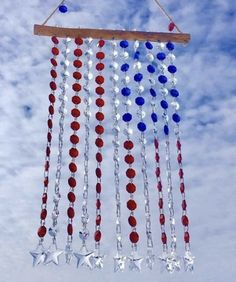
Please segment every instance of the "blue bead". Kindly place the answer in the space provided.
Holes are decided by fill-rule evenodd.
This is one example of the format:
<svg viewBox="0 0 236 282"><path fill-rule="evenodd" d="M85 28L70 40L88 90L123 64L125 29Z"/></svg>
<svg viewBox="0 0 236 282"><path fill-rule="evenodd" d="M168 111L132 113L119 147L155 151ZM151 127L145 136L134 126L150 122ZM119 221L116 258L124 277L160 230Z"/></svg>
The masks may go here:
<svg viewBox="0 0 236 282"><path fill-rule="evenodd" d="M135 100L136 104L140 106L144 105L145 103L145 99L142 97L137 97Z"/></svg>
<svg viewBox="0 0 236 282"><path fill-rule="evenodd" d="M169 129L167 125L165 125L164 128L164 132L167 136L169 133Z"/></svg>
<svg viewBox="0 0 236 282"><path fill-rule="evenodd" d="M129 64L126 63L121 66L121 71L123 72L127 72L129 69Z"/></svg>
<svg viewBox="0 0 236 282"><path fill-rule="evenodd" d="M135 73L134 79L136 82L140 82L143 78L143 75L141 73L137 73L136 75Z"/></svg>
<svg viewBox="0 0 236 282"><path fill-rule="evenodd" d="M134 59L137 60L139 60L140 54L139 50L138 52L137 50L134 55Z"/></svg>
<svg viewBox="0 0 236 282"><path fill-rule="evenodd" d="M166 45L166 48L170 51L174 50L174 48L175 48L173 43L172 42L168 42Z"/></svg>
<svg viewBox="0 0 236 282"><path fill-rule="evenodd" d="M156 97L157 96L156 92L152 87L150 90L150 93L152 97Z"/></svg>
<svg viewBox="0 0 236 282"><path fill-rule="evenodd" d="M174 65L169 65L168 67L168 71L173 74L176 73L177 69Z"/></svg>
<svg viewBox="0 0 236 282"><path fill-rule="evenodd" d="M132 115L129 113L125 113L122 118L123 118L123 121L128 122L132 120Z"/></svg>
<svg viewBox="0 0 236 282"><path fill-rule="evenodd" d="M163 75L160 75L158 78L159 82L163 84L165 84L167 81L167 77Z"/></svg>
<svg viewBox="0 0 236 282"><path fill-rule="evenodd" d="M129 44L127 40L124 40L120 42L120 47L125 48L126 48L130 45Z"/></svg>
<svg viewBox="0 0 236 282"><path fill-rule="evenodd" d="M123 96L128 96L132 93L131 92L130 88L126 87L122 89L121 92Z"/></svg>
<svg viewBox="0 0 236 282"><path fill-rule="evenodd" d="M175 89L171 89L170 92L171 96L174 97L178 97L179 96L179 92Z"/></svg>
<svg viewBox="0 0 236 282"><path fill-rule="evenodd" d="M153 122L156 123L158 120L157 114L156 113L152 113L151 116Z"/></svg>
<svg viewBox="0 0 236 282"><path fill-rule="evenodd" d="M144 132L146 129L146 124L142 122L139 122L137 125L138 130L142 132Z"/></svg>
<svg viewBox="0 0 236 282"><path fill-rule="evenodd" d="M149 73L154 73L155 71L155 67L151 65L149 65L148 64L147 69Z"/></svg>
<svg viewBox="0 0 236 282"><path fill-rule="evenodd" d="M68 11L67 6L63 5L60 5L59 7L59 11L62 13L66 13Z"/></svg>
<svg viewBox="0 0 236 282"><path fill-rule="evenodd" d="M147 41L145 44L146 48L150 50L153 49L153 46L151 42Z"/></svg>
<svg viewBox="0 0 236 282"><path fill-rule="evenodd" d="M165 109L169 108L168 107L168 105L167 101L163 100L160 102L162 108Z"/></svg>
<svg viewBox="0 0 236 282"><path fill-rule="evenodd" d="M177 123L181 122L180 121L180 116L178 114L174 113L172 116L173 121Z"/></svg>
<svg viewBox="0 0 236 282"><path fill-rule="evenodd" d="M156 55L157 59L161 61L165 60L166 56L165 53L161 52Z"/></svg>

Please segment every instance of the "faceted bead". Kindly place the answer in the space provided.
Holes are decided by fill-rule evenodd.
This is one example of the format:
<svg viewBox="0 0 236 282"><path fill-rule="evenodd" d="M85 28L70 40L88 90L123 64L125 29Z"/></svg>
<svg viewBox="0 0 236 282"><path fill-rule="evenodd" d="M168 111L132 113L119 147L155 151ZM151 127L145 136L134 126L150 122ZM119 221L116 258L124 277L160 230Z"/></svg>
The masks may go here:
<svg viewBox="0 0 236 282"><path fill-rule="evenodd" d="M44 186L47 187L49 182L49 181L48 177L45 177L44 182Z"/></svg>
<svg viewBox="0 0 236 282"><path fill-rule="evenodd" d="M168 71L172 74L176 73L177 72L177 68L173 65L169 65L168 67Z"/></svg>
<svg viewBox="0 0 236 282"><path fill-rule="evenodd" d="M57 72L55 70L51 70L50 73L52 77L52 78L56 78L57 76Z"/></svg>
<svg viewBox="0 0 236 282"><path fill-rule="evenodd" d="M163 84L165 84L167 81L167 77L164 75L160 75L158 78L159 82Z"/></svg>
<svg viewBox="0 0 236 282"><path fill-rule="evenodd" d="M96 99L96 105L99 107L103 107L105 104L104 100L100 98Z"/></svg>
<svg viewBox="0 0 236 282"><path fill-rule="evenodd" d="M181 122L180 121L180 116L176 113L175 112L172 116L173 121L177 123Z"/></svg>
<svg viewBox="0 0 236 282"><path fill-rule="evenodd" d="M135 103L140 106L143 106L145 103L145 99L144 98L140 96L141 97L137 97L135 100Z"/></svg>
<svg viewBox="0 0 236 282"><path fill-rule="evenodd" d="M168 107L168 103L164 100L163 99L160 103L160 104L163 109L167 109Z"/></svg>
<svg viewBox="0 0 236 282"><path fill-rule="evenodd" d="M67 227L67 232L69 236L70 234L70 237L73 233L73 225L72 224L68 224Z"/></svg>
<svg viewBox="0 0 236 282"><path fill-rule="evenodd" d="M51 142L52 140L52 134L49 132L48 131L47 138L48 142Z"/></svg>
<svg viewBox="0 0 236 282"><path fill-rule="evenodd" d="M48 128L52 129L51 128L53 127L53 123L51 119L49 119L48 122Z"/></svg>
<svg viewBox="0 0 236 282"><path fill-rule="evenodd" d="M125 162L128 164L132 164L134 161L134 157L131 155L126 155L125 158Z"/></svg>
<svg viewBox="0 0 236 282"><path fill-rule="evenodd" d="M100 60L104 59L105 57L105 53L103 52L97 52L96 54L96 58Z"/></svg>
<svg viewBox="0 0 236 282"><path fill-rule="evenodd" d="M67 213L68 217L72 219L72 217L73 219L75 215L74 208L70 207L69 207L67 211Z"/></svg>
<svg viewBox="0 0 236 282"><path fill-rule="evenodd" d="M98 199L97 198L96 204L96 208L99 209L101 208L101 201Z"/></svg>
<svg viewBox="0 0 236 282"><path fill-rule="evenodd" d="M126 48L130 45L129 44L127 40L122 40L120 43L120 47L122 48Z"/></svg>
<svg viewBox="0 0 236 282"><path fill-rule="evenodd" d="M184 193L185 191L185 187L184 183L181 183L180 185L180 189L181 193Z"/></svg>
<svg viewBox="0 0 236 282"><path fill-rule="evenodd" d="M83 53L81 49L76 49L74 50L74 54L77 58L78 57L82 56Z"/></svg>
<svg viewBox="0 0 236 282"><path fill-rule="evenodd" d="M49 114L52 115L54 114L54 108L51 104L49 107Z"/></svg>
<svg viewBox="0 0 236 282"><path fill-rule="evenodd" d="M75 60L73 63L74 67L77 68L81 68L82 66L82 62L79 60Z"/></svg>
<svg viewBox="0 0 236 282"><path fill-rule="evenodd" d="M57 88L57 86L55 82L53 81L51 81L50 83L50 87L54 92Z"/></svg>
<svg viewBox="0 0 236 282"><path fill-rule="evenodd" d="M73 96L72 98L72 102L76 105L80 104L81 102L81 98L78 96Z"/></svg>
<svg viewBox="0 0 236 282"><path fill-rule="evenodd" d="M76 80L80 80L82 77L81 73L79 72L75 72L74 71L73 76Z"/></svg>
<svg viewBox="0 0 236 282"><path fill-rule="evenodd" d="M73 110L72 108L71 114L73 117L78 118L80 116L80 112L79 109L74 108Z"/></svg>
<svg viewBox="0 0 236 282"><path fill-rule="evenodd" d="M42 219L40 220L45 220L47 216L47 210L45 209L44 208L41 212L40 218Z"/></svg>
<svg viewBox="0 0 236 282"><path fill-rule="evenodd" d="M183 215L182 218L182 223L184 226L188 226L189 224L189 220L187 216L185 215Z"/></svg>
<svg viewBox="0 0 236 282"><path fill-rule="evenodd" d="M99 195L101 192L102 188L100 183L97 183L96 186L96 191Z"/></svg>
<svg viewBox="0 0 236 282"><path fill-rule="evenodd" d="M49 161L46 161L45 164L45 171L48 171L49 169L49 165L50 167Z"/></svg>
<svg viewBox="0 0 236 282"><path fill-rule="evenodd" d="M158 53L156 57L157 57L157 59L161 61L165 60L166 56L165 53L161 52L159 53Z"/></svg>
<svg viewBox="0 0 236 282"><path fill-rule="evenodd" d="M59 41L56 36L52 36L51 39L54 44L59 44Z"/></svg>
<svg viewBox="0 0 236 282"><path fill-rule="evenodd" d="M51 50L53 55L55 56L59 55L59 49L57 47L53 47L52 50Z"/></svg>
<svg viewBox="0 0 236 282"><path fill-rule="evenodd" d="M129 64L126 63L121 66L121 71L123 72L127 72L129 69Z"/></svg>
<svg viewBox="0 0 236 282"><path fill-rule="evenodd" d="M160 224L163 225L165 224L165 215L164 214L160 214Z"/></svg>
<svg viewBox="0 0 236 282"><path fill-rule="evenodd" d="M101 138L97 138L95 141L95 143L98 148L102 148L104 145L104 143L102 139Z"/></svg>
<svg viewBox="0 0 236 282"><path fill-rule="evenodd" d="M131 179L135 177L136 174L134 169L129 168L128 170L127 168L126 175L127 177Z"/></svg>
<svg viewBox="0 0 236 282"><path fill-rule="evenodd" d="M152 121L155 123L158 121L158 118L156 113L152 113L151 116Z"/></svg>
<svg viewBox="0 0 236 282"><path fill-rule="evenodd" d="M52 104L55 103L55 99L56 100L54 95L52 94L49 95L49 100Z"/></svg>
<svg viewBox="0 0 236 282"><path fill-rule="evenodd" d="M122 88L121 92L123 96L128 96L132 93L131 92L130 88L126 87L124 88Z"/></svg>
<svg viewBox="0 0 236 282"><path fill-rule="evenodd" d="M137 207L137 205L135 201L131 199L131 201L130 199L127 203L127 208L131 211L135 210Z"/></svg>
<svg viewBox="0 0 236 282"><path fill-rule="evenodd" d="M98 63L96 66L97 71L102 71L105 67L106 66L102 63Z"/></svg>
<svg viewBox="0 0 236 282"><path fill-rule="evenodd" d="M157 177L161 176L160 175L160 169L161 168L157 167L155 172Z"/></svg>
<svg viewBox="0 0 236 282"><path fill-rule="evenodd" d="M46 235L47 231L47 228L45 226L41 226L40 228L39 226L38 232L37 232L39 237L42 238Z"/></svg>
<svg viewBox="0 0 236 282"><path fill-rule="evenodd" d="M166 48L170 51L174 50L174 48L175 48L173 43L172 42L168 42L166 45Z"/></svg>
<svg viewBox="0 0 236 282"><path fill-rule="evenodd" d="M50 147L47 147L46 150L46 155L49 156L50 156L51 151Z"/></svg>
<svg viewBox="0 0 236 282"><path fill-rule="evenodd" d="M129 113L125 113L122 118L123 118L123 121L128 122L130 122L132 119L132 115Z"/></svg>
<svg viewBox="0 0 236 282"><path fill-rule="evenodd" d="M102 76L97 76L95 79L96 83L100 85L104 83L104 77Z"/></svg>
<svg viewBox="0 0 236 282"><path fill-rule="evenodd" d="M133 243L137 243L139 240L139 236L137 232L131 232L130 235L130 241Z"/></svg>
<svg viewBox="0 0 236 282"><path fill-rule="evenodd" d="M139 60L140 56L140 52L138 51L137 50L134 54L134 60Z"/></svg>
<svg viewBox="0 0 236 282"><path fill-rule="evenodd" d="M165 125L164 128L164 132L167 136L169 133L169 129L167 125Z"/></svg>
<svg viewBox="0 0 236 282"><path fill-rule="evenodd" d="M74 158L78 157L79 153L79 151L75 148L71 148L69 151L70 156L73 158Z"/></svg>
<svg viewBox="0 0 236 282"><path fill-rule="evenodd" d="M158 204L159 208L162 209L164 204L163 201L162 197L161 199L160 197Z"/></svg>
<svg viewBox="0 0 236 282"><path fill-rule="evenodd" d="M167 237L165 232L163 232L161 238L163 244L166 244L167 242Z"/></svg>
<svg viewBox="0 0 236 282"><path fill-rule="evenodd" d="M125 141L124 144L124 148L128 150L131 150L134 146L133 142L129 140L130 141Z"/></svg>
<svg viewBox="0 0 236 282"><path fill-rule="evenodd" d="M180 178L183 178L184 175L183 170L184 169L179 169L179 174Z"/></svg>
<svg viewBox="0 0 236 282"><path fill-rule="evenodd" d="M101 215L97 215L96 220L96 224L98 227L101 223Z"/></svg>
<svg viewBox="0 0 236 282"><path fill-rule="evenodd" d="M103 121L104 119L104 114L101 112L97 112L96 115L96 119L99 121Z"/></svg>
<svg viewBox="0 0 236 282"><path fill-rule="evenodd" d="M159 162L160 161L160 157L158 153L156 153L155 158L156 162Z"/></svg>
<svg viewBox="0 0 236 282"><path fill-rule="evenodd" d="M136 227L137 223L136 218L134 216L130 216L128 219L128 221L131 227Z"/></svg>
<svg viewBox="0 0 236 282"><path fill-rule="evenodd" d="M94 239L97 243L98 242L101 240L101 231L99 230L97 230L94 235Z"/></svg>
<svg viewBox="0 0 236 282"><path fill-rule="evenodd" d="M102 155L99 151L96 155L96 158L97 162L101 163L103 159Z"/></svg>
<svg viewBox="0 0 236 282"><path fill-rule="evenodd" d="M187 208L187 205L186 200L183 200L182 203L182 208L185 212Z"/></svg>
<svg viewBox="0 0 236 282"><path fill-rule="evenodd" d="M76 199L76 197L74 193L73 192L69 192L67 196L69 201L72 203L74 203Z"/></svg>
<svg viewBox="0 0 236 282"><path fill-rule="evenodd" d="M68 182L69 186L73 188L76 187L76 182L75 178L71 177L68 179Z"/></svg>
<svg viewBox="0 0 236 282"><path fill-rule="evenodd" d="M150 89L150 93L152 97L156 97L156 95L157 95L155 90L152 88Z"/></svg>
<svg viewBox="0 0 236 282"><path fill-rule="evenodd" d="M181 144L179 140L178 140L176 144L178 150L181 150Z"/></svg>
<svg viewBox="0 0 236 282"><path fill-rule="evenodd" d="M104 133L104 127L100 125L97 125L95 128L96 133L101 135L102 134Z"/></svg>
<svg viewBox="0 0 236 282"><path fill-rule="evenodd" d="M70 140L72 144L78 144L79 142L79 137L78 136L74 134L75 135L71 135L70 137Z"/></svg>
<svg viewBox="0 0 236 282"><path fill-rule="evenodd" d="M179 153L177 159L178 163L181 163L182 161L182 155L180 154Z"/></svg>
<svg viewBox="0 0 236 282"><path fill-rule="evenodd" d="M184 239L185 243L189 243L190 241L190 237L189 232L185 232L184 235Z"/></svg>
<svg viewBox="0 0 236 282"><path fill-rule="evenodd" d="M105 92L104 88L100 86L96 88L96 93L99 95L103 95Z"/></svg>
<svg viewBox="0 0 236 282"><path fill-rule="evenodd" d="M136 82L140 82L143 78L143 75L141 73L137 73L136 75L135 73L134 79Z"/></svg>
<svg viewBox="0 0 236 282"><path fill-rule="evenodd" d="M147 66L147 71L150 73L155 73L155 71L156 71L154 66L150 65Z"/></svg>
<svg viewBox="0 0 236 282"><path fill-rule="evenodd" d="M178 97L179 96L179 92L175 89L171 89L170 92L171 96L174 97Z"/></svg>
<svg viewBox="0 0 236 282"><path fill-rule="evenodd" d="M173 31L175 27L175 26L174 22L170 22L168 26L168 30L171 31Z"/></svg>
<svg viewBox="0 0 236 282"><path fill-rule="evenodd" d="M138 130L142 132L144 132L146 129L146 124L142 122L139 122L137 125Z"/></svg>
<svg viewBox="0 0 236 282"><path fill-rule="evenodd" d="M50 60L52 65L56 67L57 65L57 61L53 58L51 59Z"/></svg>
<svg viewBox="0 0 236 282"><path fill-rule="evenodd" d="M126 188L127 192L131 194L135 192L136 190L136 186L132 183L128 183L126 186Z"/></svg>
<svg viewBox="0 0 236 282"><path fill-rule="evenodd" d="M67 6L63 4L59 6L59 11L62 13L66 13L68 10Z"/></svg>
<svg viewBox="0 0 236 282"><path fill-rule="evenodd" d="M149 53L147 55L146 53L146 58L149 62L153 62L155 58L153 54Z"/></svg>
<svg viewBox="0 0 236 282"><path fill-rule="evenodd" d="M97 177L97 178L101 178L102 174L101 169L100 168L96 168L95 172Z"/></svg>
<svg viewBox="0 0 236 282"><path fill-rule="evenodd" d="M157 185L157 188L159 192L162 192L162 183L159 181Z"/></svg>
<svg viewBox="0 0 236 282"><path fill-rule="evenodd" d="M153 49L153 46L151 42L147 41L145 44L146 48L150 50Z"/></svg>
<svg viewBox="0 0 236 282"><path fill-rule="evenodd" d="M47 193L44 193L42 197L42 203L45 204L47 203L47 199L48 199Z"/></svg>
<svg viewBox="0 0 236 282"><path fill-rule="evenodd" d="M75 121L71 123L71 126L72 130L76 131L80 129L80 124L76 121Z"/></svg>
<svg viewBox="0 0 236 282"><path fill-rule="evenodd" d="M72 89L77 92L81 91L81 85L79 83L75 83L72 85Z"/></svg>

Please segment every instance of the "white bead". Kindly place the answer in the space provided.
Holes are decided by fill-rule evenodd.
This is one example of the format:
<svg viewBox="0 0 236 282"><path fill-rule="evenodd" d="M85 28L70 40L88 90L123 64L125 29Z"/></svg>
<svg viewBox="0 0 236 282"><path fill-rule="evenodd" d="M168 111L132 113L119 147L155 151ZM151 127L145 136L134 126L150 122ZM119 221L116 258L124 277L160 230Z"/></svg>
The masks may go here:
<svg viewBox="0 0 236 282"><path fill-rule="evenodd" d="M118 56L118 51L116 50L115 49L112 53L112 57L115 58L119 57Z"/></svg>
<svg viewBox="0 0 236 282"><path fill-rule="evenodd" d="M124 59L128 59L129 58L129 54L126 50L124 53L123 51L120 55L120 57Z"/></svg>
<svg viewBox="0 0 236 282"><path fill-rule="evenodd" d="M115 107L117 107L121 104L120 103L119 99L115 99L114 102Z"/></svg>
<svg viewBox="0 0 236 282"><path fill-rule="evenodd" d="M112 89L113 93L118 94L120 91L118 87L115 87Z"/></svg>
<svg viewBox="0 0 236 282"><path fill-rule="evenodd" d="M119 80L119 76L116 74L115 74L109 78L111 79L109 80L117 82Z"/></svg>
<svg viewBox="0 0 236 282"><path fill-rule="evenodd" d="M123 82L121 83L128 84L130 81L130 77L129 76L125 76L121 81Z"/></svg>
<svg viewBox="0 0 236 282"><path fill-rule="evenodd" d="M133 69L137 70L139 70L143 67L142 66L141 62L136 62L135 64L134 62Z"/></svg>
<svg viewBox="0 0 236 282"><path fill-rule="evenodd" d="M149 62L153 62L154 60L154 55L150 53L149 52L146 56L146 58Z"/></svg>
<svg viewBox="0 0 236 282"><path fill-rule="evenodd" d="M110 64L110 68L116 70L118 69L119 65L117 62L113 62Z"/></svg>
<svg viewBox="0 0 236 282"><path fill-rule="evenodd" d="M167 55L167 59L171 62L174 62L176 58L174 54L170 53Z"/></svg>
<svg viewBox="0 0 236 282"><path fill-rule="evenodd" d="M111 45L114 47L116 47L117 46L117 42L115 41L111 41Z"/></svg>
<svg viewBox="0 0 236 282"><path fill-rule="evenodd" d="M176 110L179 110L180 106L178 102L174 101L169 104Z"/></svg>
<svg viewBox="0 0 236 282"><path fill-rule="evenodd" d="M143 85L139 85L138 87L138 91L139 93L143 93L145 89Z"/></svg>
<svg viewBox="0 0 236 282"><path fill-rule="evenodd" d="M127 106L131 106L132 105L132 101L129 99L128 99L122 103Z"/></svg>
<svg viewBox="0 0 236 282"><path fill-rule="evenodd" d="M120 120L120 116L121 117L119 113L118 112L115 116L116 119L119 120Z"/></svg>
<svg viewBox="0 0 236 282"><path fill-rule="evenodd" d="M165 48L165 44L161 42L162 43L157 43L157 47L161 50L164 50Z"/></svg>

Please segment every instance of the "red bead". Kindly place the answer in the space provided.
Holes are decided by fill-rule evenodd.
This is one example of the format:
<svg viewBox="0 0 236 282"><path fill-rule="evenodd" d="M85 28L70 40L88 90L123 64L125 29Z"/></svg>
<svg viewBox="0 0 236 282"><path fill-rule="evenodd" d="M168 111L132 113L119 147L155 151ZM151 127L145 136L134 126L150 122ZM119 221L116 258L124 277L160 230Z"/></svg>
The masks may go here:
<svg viewBox="0 0 236 282"><path fill-rule="evenodd" d="M40 218L42 219L40 220L45 220L47 216L47 210L45 209L44 208L41 212Z"/></svg>
<svg viewBox="0 0 236 282"><path fill-rule="evenodd" d="M41 226L40 228L39 226L38 232L38 236L41 238L45 236L47 232L47 228L45 226Z"/></svg>
<svg viewBox="0 0 236 282"><path fill-rule="evenodd" d="M99 151L96 155L96 158L97 162L101 163L103 159L102 155Z"/></svg>
<svg viewBox="0 0 236 282"><path fill-rule="evenodd" d="M95 142L95 143L98 148L102 148L104 145L104 143L102 139L101 138L97 138Z"/></svg>
<svg viewBox="0 0 236 282"><path fill-rule="evenodd" d="M99 107L103 107L105 104L104 100L100 98L96 99L96 105Z"/></svg>
<svg viewBox="0 0 236 282"><path fill-rule="evenodd" d="M101 231L97 230L94 235L94 239L97 243L98 242L101 240Z"/></svg>
<svg viewBox="0 0 236 282"><path fill-rule="evenodd" d="M50 115L53 115L54 113L54 107L51 105L50 105L48 110L49 110Z"/></svg>
<svg viewBox="0 0 236 282"><path fill-rule="evenodd" d="M164 204L163 200L164 199L160 198L158 204L160 209L162 209Z"/></svg>
<svg viewBox="0 0 236 282"><path fill-rule="evenodd" d="M68 217L72 219L72 217L73 219L75 215L74 208L70 207L69 207L67 211L67 213Z"/></svg>
<svg viewBox="0 0 236 282"><path fill-rule="evenodd" d="M49 95L49 100L52 104L55 103L55 99L56 100L54 95L52 94Z"/></svg>
<svg viewBox="0 0 236 282"><path fill-rule="evenodd" d="M183 200L182 203L182 209L185 210L187 209L187 205L186 200Z"/></svg>
<svg viewBox="0 0 236 282"><path fill-rule="evenodd" d="M48 142L51 142L52 140L52 134L49 132L48 131L47 138Z"/></svg>
<svg viewBox="0 0 236 282"><path fill-rule="evenodd" d="M75 39L75 43L78 45L82 45L83 43L83 39L79 37Z"/></svg>
<svg viewBox="0 0 236 282"><path fill-rule="evenodd" d="M160 168L158 166L156 169L156 176L159 177L160 175Z"/></svg>
<svg viewBox="0 0 236 282"><path fill-rule="evenodd" d="M79 130L80 128L80 124L76 121L75 121L71 123L71 128L75 131Z"/></svg>
<svg viewBox="0 0 236 282"><path fill-rule="evenodd" d="M96 58L101 60L105 58L105 54L102 52L97 52L96 57Z"/></svg>
<svg viewBox="0 0 236 282"><path fill-rule="evenodd" d="M136 186L132 183L130 183L126 185L126 188L127 192L132 194L133 193L136 191Z"/></svg>
<svg viewBox="0 0 236 282"><path fill-rule="evenodd" d="M130 216L128 219L128 221L131 227L136 227L137 223L136 218L134 216Z"/></svg>
<svg viewBox="0 0 236 282"><path fill-rule="evenodd" d="M72 85L72 89L76 92L82 91L81 90L81 85L79 83L75 83Z"/></svg>
<svg viewBox="0 0 236 282"><path fill-rule="evenodd" d="M52 59L50 60L52 65L56 67L57 66L57 62L54 58L50 58Z"/></svg>
<svg viewBox="0 0 236 282"><path fill-rule="evenodd" d="M185 215L183 215L182 218L182 223L184 226L188 226L189 224L189 220L187 216Z"/></svg>
<svg viewBox="0 0 236 282"><path fill-rule="evenodd" d="M72 177L71 176L68 180L68 182L69 186L73 188L76 187L76 179Z"/></svg>
<svg viewBox="0 0 236 282"><path fill-rule="evenodd" d="M100 86L95 88L97 89L95 90L98 95L103 95L105 92L104 88Z"/></svg>
<svg viewBox="0 0 236 282"><path fill-rule="evenodd" d="M46 155L49 156L51 152L50 147L47 147L46 150Z"/></svg>
<svg viewBox="0 0 236 282"><path fill-rule="evenodd" d="M175 24L172 22L170 22L168 26L168 30L171 31L173 31L175 27Z"/></svg>
<svg viewBox="0 0 236 282"><path fill-rule="evenodd" d="M182 155L180 153L177 158L178 163L181 163L182 161Z"/></svg>
<svg viewBox="0 0 236 282"><path fill-rule="evenodd" d="M104 114L101 112L97 112L96 115L96 119L99 121L103 121L104 119Z"/></svg>
<svg viewBox="0 0 236 282"><path fill-rule="evenodd" d="M98 46L99 48L100 46L100 48L104 46L105 44L105 42L102 38L100 41L99 39Z"/></svg>
<svg viewBox="0 0 236 282"><path fill-rule="evenodd" d="M73 173L75 173L77 170L77 165L75 163L71 162L69 165L69 170Z"/></svg>
<svg viewBox="0 0 236 282"><path fill-rule="evenodd" d="M185 187L184 183L181 183L180 186L180 192L183 193L185 192Z"/></svg>
<svg viewBox="0 0 236 282"><path fill-rule="evenodd" d="M95 172L97 177L97 178L101 178L102 174L101 169L100 168L96 168Z"/></svg>
<svg viewBox="0 0 236 282"><path fill-rule="evenodd" d="M74 54L77 58L78 57L82 56L83 53L81 49L76 49L74 50Z"/></svg>
<svg viewBox="0 0 236 282"><path fill-rule="evenodd" d="M101 201L98 199L97 198L96 204L96 208L99 209L101 208Z"/></svg>
<svg viewBox="0 0 236 282"><path fill-rule="evenodd" d="M70 156L73 158L74 158L78 157L79 153L79 151L75 148L71 148L69 152Z"/></svg>
<svg viewBox="0 0 236 282"><path fill-rule="evenodd" d="M56 56L59 55L59 49L55 47L53 47L51 51L52 51L52 54Z"/></svg>
<svg viewBox="0 0 236 282"><path fill-rule="evenodd" d="M130 241L133 243L137 243L139 240L139 236L137 232L131 232L129 238L130 236Z"/></svg>
<svg viewBox="0 0 236 282"><path fill-rule="evenodd" d="M45 171L48 171L50 166L49 161L46 161L45 164Z"/></svg>
<svg viewBox="0 0 236 282"><path fill-rule="evenodd" d="M73 117L78 118L80 115L80 111L78 109L74 108L73 110L72 108L71 114Z"/></svg>
<svg viewBox="0 0 236 282"><path fill-rule="evenodd" d="M42 203L45 204L47 203L47 199L48 199L47 193L44 193L42 197Z"/></svg>
<svg viewBox="0 0 236 282"><path fill-rule="evenodd" d="M98 63L96 66L96 68L98 71L102 71L105 67L106 66L102 63Z"/></svg>
<svg viewBox="0 0 236 282"><path fill-rule="evenodd" d="M82 66L82 62L79 60L75 60L73 63L74 67L77 68L81 68Z"/></svg>
<svg viewBox="0 0 236 282"><path fill-rule="evenodd" d="M99 195L101 192L102 188L100 183L97 183L96 186L96 191Z"/></svg>
<svg viewBox="0 0 236 282"><path fill-rule="evenodd" d="M180 141L177 141L176 145L179 151L180 149L181 151L181 145Z"/></svg>
<svg viewBox="0 0 236 282"><path fill-rule="evenodd" d="M104 83L104 77L102 76L97 76L95 79L96 83L100 85Z"/></svg>
<svg viewBox="0 0 236 282"><path fill-rule="evenodd" d="M44 182L44 186L47 187L49 183L49 181L48 177L45 177Z"/></svg>
<svg viewBox="0 0 236 282"><path fill-rule="evenodd" d="M73 192L69 192L67 196L69 201L72 203L74 203L76 199L76 197L74 193Z"/></svg>
<svg viewBox="0 0 236 282"><path fill-rule="evenodd" d="M81 73L76 71L76 72L73 73L73 77L77 80L80 80L82 77Z"/></svg>
<svg viewBox="0 0 236 282"><path fill-rule="evenodd" d="M56 36L52 36L51 39L54 44L59 44L59 41Z"/></svg>
<svg viewBox="0 0 236 282"><path fill-rule="evenodd" d="M51 70L50 73L52 77L52 78L56 78L57 76L57 72L55 70Z"/></svg>
<svg viewBox="0 0 236 282"><path fill-rule="evenodd" d="M71 135L70 137L70 140L72 144L78 144L79 142L79 137L78 136L74 134L75 135Z"/></svg>
<svg viewBox="0 0 236 282"><path fill-rule="evenodd" d="M96 224L98 227L101 223L101 215L97 215L96 220Z"/></svg>
<svg viewBox="0 0 236 282"><path fill-rule="evenodd" d="M53 127L53 123L51 119L49 119L48 122L48 128L52 129L51 128Z"/></svg>
<svg viewBox="0 0 236 282"><path fill-rule="evenodd" d="M156 162L159 162L160 161L160 157L158 153L157 152L155 156Z"/></svg>
<svg viewBox="0 0 236 282"><path fill-rule="evenodd" d="M134 157L131 155L126 155L125 158L125 162L128 164L132 164L134 161Z"/></svg>
<svg viewBox="0 0 236 282"><path fill-rule="evenodd" d="M156 149L158 149L159 145L158 140L156 139L154 139L154 144Z"/></svg>
<svg viewBox="0 0 236 282"><path fill-rule="evenodd" d="M81 102L81 98L78 96L73 96L72 98L72 102L76 105L80 104Z"/></svg>
<svg viewBox="0 0 236 282"><path fill-rule="evenodd" d="M104 127L100 125L97 125L95 128L96 133L101 135L102 134L104 133Z"/></svg>
<svg viewBox="0 0 236 282"><path fill-rule="evenodd" d="M51 81L50 83L50 87L54 92L57 88L57 86L55 82L53 81Z"/></svg>
<svg viewBox="0 0 236 282"><path fill-rule="evenodd" d="M161 238L163 244L166 244L167 242L167 237L165 232L163 232Z"/></svg>
<svg viewBox="0 0 236 282"><path fill-rule="evenodd" d="M162 183L159 181L157 185L157 188L159 192L162 192Z"/></svg>
<svg viewBox="0 0 236 282"><path fill-rule="evenodd" d="M183 177L184 174L182 168L181 170L180 168L179 173L180 178L184 178Z"/></svg>
<svg viewBox="0 0 236 282"><path fill-rule="evenodd" d="M126 170L126 176L131 179L135 177L136 173L134 169L130 168Z"/></svg>
<svg viewBox="0 0 236 282"><path fill-rule="evenodd" d="M137 207L137 205L135 201L131 199L131 201L130 199L127 203L127 208L132 211L136 209Z"/></svg>
<svg viewBox="0 0 236 282"><path fill-rule="evenodd" d="M68 224L67 227L67 232L69 236L70 234L70 237L73 233L73 225L72 224Z"/></svg>
<svg viewBox="0 0 236 282"><path fill-rule="evenodd" d="M189 232L185 232L184 235L184 239L185 243L189 243L190 241L190 237Z"/></svg>
<svg viewBox="0 0 236 282"><path fill-rule="evenodd" d="M160 224L163 225L165 224L165 215L164 214L160 214L160 218L159 221L160 219Z"/></svg>
<svg viewBox="0 0 236 282"><path fill-rule="evenodd" d="M128 150L131 150L134 146L133 142L131 141L125 141L124 144L124 148Z"/></svg>

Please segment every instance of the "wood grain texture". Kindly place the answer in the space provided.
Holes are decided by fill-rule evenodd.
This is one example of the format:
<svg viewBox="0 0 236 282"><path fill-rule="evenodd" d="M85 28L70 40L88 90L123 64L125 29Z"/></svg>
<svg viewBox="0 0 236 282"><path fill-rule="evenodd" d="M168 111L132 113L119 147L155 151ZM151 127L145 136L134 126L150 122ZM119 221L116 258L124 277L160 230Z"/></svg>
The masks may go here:
<svg viewBox="0 0 236 282"><path fill-rule="evenodd" d="M70 37L71 38L81 37L84 38L91 37L95 39L100 39L102 38L106 40L113 40L111 39L120 40L126 40L153 41L168 42L168 41L180 43L188 43L190 40L190 34L182 33L173 33L155 32L135 31L113 30L96 29L74 28L66 28L50 26L40 25L35 24L34 27L34 34L41 36L56 36L62 38Z"/></svg>

